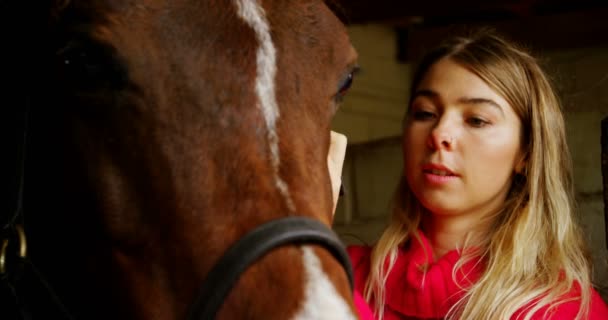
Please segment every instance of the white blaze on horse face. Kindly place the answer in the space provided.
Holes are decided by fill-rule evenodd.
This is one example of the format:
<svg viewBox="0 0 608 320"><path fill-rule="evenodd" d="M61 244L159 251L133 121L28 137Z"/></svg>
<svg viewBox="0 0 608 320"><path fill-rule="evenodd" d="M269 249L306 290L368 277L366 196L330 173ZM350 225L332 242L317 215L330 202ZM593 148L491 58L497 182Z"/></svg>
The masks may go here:
<svg viewBox="0 0 608 320"><path fill-rule="evenodd" d="M295 213L295 207L286 183L279 175L280 158L278 146L279 140L276 130L276 123L280 115L275 93L276 57L276 51L270 34L269 27L264 10L256 0L235 0L239 15L254 31L259 44L256 60L257 64L256 91L259 100L258 105L261 110L265 120L268 132L267 137L269 145L271 161L274 171L276 185L283 196L290 210ZM337 291L333 284L323 270L320 261L311 248L303 247L303 260L306 278L305 289L305 298L301 308L293 318L294 320L325 319L358 319L353 314L348 304Z"/></svg>
<svg viewBox="0 0 608 320"><path fill-rule="evenodd" d="M279 171L280 162L279 147L279 138L276 131L276 123L280 115L275 93L276 57L276 51L271 36L267 19L264 10L258 2L253 0L236 0L237 13L254 31L259 44L256 56L257 67L255 88L259 100L258 105L261 110L265 120L268 132L267 137L270 150L271 163L274 172L275 184L285 200L288 207L291 212L295 212L295 206L291 197L290 192L286 183L280 176Z"/></svg>
<svg viewBox="0 0 608 320"><path fill-rule="evenodd" d="M305 320L318 319L322 320L347 319L358 319L353 314L348 304L337 291L327 275L323 272L321 263L311 247L303 247L303 259L306 278L305 297L302 307L293 318L293 320Z"/></svg>

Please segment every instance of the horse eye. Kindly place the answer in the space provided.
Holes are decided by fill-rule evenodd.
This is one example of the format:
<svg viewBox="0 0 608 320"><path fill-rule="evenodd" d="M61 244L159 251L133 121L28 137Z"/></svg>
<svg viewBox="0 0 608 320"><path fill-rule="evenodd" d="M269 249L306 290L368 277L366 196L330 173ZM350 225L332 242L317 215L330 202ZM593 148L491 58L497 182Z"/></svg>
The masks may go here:
<svg viewBox="0 0 608 320"><path fill-rule="evenodd" d="M106 48L94 44L78 41L70 41L61 49L56 52L56 62L59 74L65 82L79 89L91 89L103 87L115 86L121 77L111 56Z"/></svg>
<svg viewBox="0 0 608 320"><path fill-rule="evenodd" d="M352 85L354 79L354 75L358 72L358 67L350 72L349 72L345 78L339 83L338 90L336 97L336 100L341 101L347 93L350 88Z"/></svg>
<svg viewBox="0 0 608 320"><path fill-rule="evenodd" d="M347 75L347 76L340 84L339 86L338 95L344 96L350 88L352 85L354 75L353 72L352 72Z"/></svg>

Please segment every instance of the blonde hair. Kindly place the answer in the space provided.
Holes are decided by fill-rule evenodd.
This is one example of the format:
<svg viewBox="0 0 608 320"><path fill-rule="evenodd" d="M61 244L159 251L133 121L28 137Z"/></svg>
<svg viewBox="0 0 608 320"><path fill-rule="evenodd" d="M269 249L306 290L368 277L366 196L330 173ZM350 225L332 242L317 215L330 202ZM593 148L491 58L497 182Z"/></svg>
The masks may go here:
<svg viewBox="0 0 608 320"><path fill-rule="evenodd" d="M528 319L541 308L566 302L563 297L575 285L580 286L580 309L576 319L586 318L590 299L590 264L585 242L574 215L573 198L572 166L566 141L564 122L558 99L547 77L535 59L522 49L487 30L483 30L472 36L454 38L431 52L420 62L411 87L416 88L429 68L440 59L448 58L474 73L508 101L522 122L521 147L526 157L525 169L513 177L511 188L502 209L494 215L490 228L482 236L483 242L474 244L480 249L475 256L463 254L455 269L471 259L483 259L486 268L478 281L465 290L465 296L448 312L448 318L477 319L509 319L517 312L523 310L522 319ZM377 316L383 317L385 298L384 284L395 261L399 247L417 239L417 231L421 223L422 206L415 197L402 176L396 195L390 224L372 250L371 269L364 291L366 299L372 302Z"/></svg>

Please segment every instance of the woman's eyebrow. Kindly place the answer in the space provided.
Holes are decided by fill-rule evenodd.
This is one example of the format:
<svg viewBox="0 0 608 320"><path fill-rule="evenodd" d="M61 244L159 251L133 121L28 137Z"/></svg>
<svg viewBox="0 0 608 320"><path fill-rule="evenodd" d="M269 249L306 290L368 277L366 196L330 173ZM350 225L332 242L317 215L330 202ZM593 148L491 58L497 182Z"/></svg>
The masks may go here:
<svg viewBox="0 0 608 320"><path fill-rule="evenodd" d="M422 97L435 98L439 97L439 94L436 92L432 90L426 89L420 89L415 92L412 97L412 100L416 99L418 97Z"/></svg>
<svg viewBox="0 0 608 320"><path fill-rule="evenodd" d="M488 98L468 97L462 97L457 100L458 104L473 105L488 105L496 108L504 115L504 111L502 106L493 100ZM441 96L436 92L429 89L420 89L415 92L412 97L412 101L419 97L424 97L432 99L437 99Z"/></svg>
<svg viewBox="0 0 608 320"><path fill-rule="evenodd" d="M478 98L465 97L458 99L458 103L462 104L475 105L488 105L497 108L504 116L504 111L502 107L498 103L491 99L483 98Z"/></svg>

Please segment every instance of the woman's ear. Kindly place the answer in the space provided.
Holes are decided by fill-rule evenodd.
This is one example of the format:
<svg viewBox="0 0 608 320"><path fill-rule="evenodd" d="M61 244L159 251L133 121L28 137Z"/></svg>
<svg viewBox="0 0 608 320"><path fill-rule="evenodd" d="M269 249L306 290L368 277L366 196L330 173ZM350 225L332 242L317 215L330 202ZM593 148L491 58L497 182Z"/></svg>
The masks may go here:
<svg viewBox="0 0 608 320"><path fill-rule="evenodd" d="M528 160L528 153L526 152L524 153L523 153L519 156L515 166L514 169L515 173L518 174L522 175L526 175L526 168Z"/></svg>

